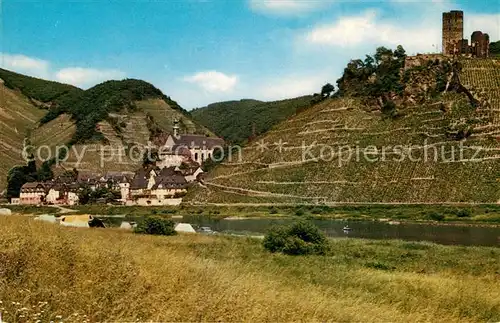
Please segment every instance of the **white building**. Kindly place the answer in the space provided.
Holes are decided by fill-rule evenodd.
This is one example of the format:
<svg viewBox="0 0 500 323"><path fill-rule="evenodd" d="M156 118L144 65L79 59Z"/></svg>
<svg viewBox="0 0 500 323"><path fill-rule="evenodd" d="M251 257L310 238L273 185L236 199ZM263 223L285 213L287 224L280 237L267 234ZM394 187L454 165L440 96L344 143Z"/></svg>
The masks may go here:
<svg viewBox="0 0 500 323"><path fill-rule="evenodd" d="M19 202L22 205L37 205L43 203L45 199L47 189L47 185L45 183L37 182L30 182L24 184L21 188Z"/></svg>
<svg viewBox="0 0 500 323"><path fill-rule="evenodd" d="M179 205L182 201L182 197L187 193L188 183L183 175L172 168L165 168L161 170L156 169L146 170L142 169L138 171L129 183L121 183L121 200L127 205L155 206L166 205Z"/></svg>
<svg viewBox="0 0 500 323"><path fill-rule="evenodd" d="M78 204L79 199L78 194L78 188L76 185L66 184L55 184L49 189L45 197L45 202L49 204L59 205L74 205Z"/></svg>

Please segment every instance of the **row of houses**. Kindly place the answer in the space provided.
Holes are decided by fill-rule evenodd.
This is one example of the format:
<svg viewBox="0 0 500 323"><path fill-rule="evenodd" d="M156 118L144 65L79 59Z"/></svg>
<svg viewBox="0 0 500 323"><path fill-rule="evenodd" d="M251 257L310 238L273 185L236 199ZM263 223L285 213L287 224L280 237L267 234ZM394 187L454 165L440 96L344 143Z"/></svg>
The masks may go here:
<svg viewBox="0 0 500 323"><path fill-rule="evenodd" d="M21 188L20 197L11 199L11 204L30 205L51 204L49 205L74 205L79 203L79 194L86 189L93 191L101 189L118 192L121 198L115 202L127 205L179 205L187 191L188 186L198 178L203 172L200 167L166 167L162 169L155 166L147 169L140 169L135 172L110 172L103 175L86 173L78 175L77 179L69 180L63 177L59 177L55 180L43 182L33 182L25 183Z"/></svg>
<svg viewBox="0 0 500 323"><path fill-rule="evenodd" d="M179 205L190 184L196 181L203 172L201 167L202 163L213 156L215 149L222 149L224 143L223 139L196 135L180 135L178 123L174 122L174 134L162 139L158 155L159 159L152 165L140 169L135 172L108 172L101 174L82 172L75 172L75 176L60 176L56 180L45 182L32 182L24 184L21 189L20 197L11 200L11 204L36 205L43 204L66 205L74 205L79 203L79 196L83 189L89 188L93 191L103 188L119 193L120 198L117 202L127 205Z"/></svg>

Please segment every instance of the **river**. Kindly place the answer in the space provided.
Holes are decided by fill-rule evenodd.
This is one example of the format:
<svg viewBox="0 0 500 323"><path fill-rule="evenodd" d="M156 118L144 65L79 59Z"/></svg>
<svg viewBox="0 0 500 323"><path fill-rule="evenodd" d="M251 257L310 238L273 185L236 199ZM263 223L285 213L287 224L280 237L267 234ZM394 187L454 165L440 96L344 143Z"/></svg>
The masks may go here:
<svg viewBox="0 0 500 323"><path fill-rule="evenodd" d="M394 223L374 221L363 221L323 220L315 219L311 221L317 226L329 237L335 238L340 237L346 237L372 239L397 239L411 241L427 241L446 245L489 246L500 246L500 226L457 225L443 224ZM296 219L290 218L273 219L269 218L227 219L215 219L207 217L194 216L173 220L177 222L186 222L196 226L207 226L216 232L255 235L263 235L271 226L292 223ZM109 225L118 227L124 218L105 218L97 215ZM138 221L139 218L125 217L125 221ZM352 230L347 232L342 229L348 225Z"/></svg>

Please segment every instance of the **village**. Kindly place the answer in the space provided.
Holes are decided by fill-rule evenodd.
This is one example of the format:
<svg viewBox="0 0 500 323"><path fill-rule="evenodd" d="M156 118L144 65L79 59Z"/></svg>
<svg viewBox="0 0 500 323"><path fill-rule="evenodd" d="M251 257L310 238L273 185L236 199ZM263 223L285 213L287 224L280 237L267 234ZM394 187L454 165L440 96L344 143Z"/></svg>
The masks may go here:
<svg viewBox="0 0 500 323"><path fill-rule="evenodd" d="M215 150L224 148L224 139L191 134L180 134L178 122L174 122L174 133L167 136L165 141L158 151L156 158L134 172L125 172L109 171L102 173L81 172L77 170L68 171L52 180L43 182L27 182L21 188L20 197L11 199L11 205L55 205L68 206L91 203L104 204L108 203L131 206L173 206L181 204L182 198L186 195L188 187L199 180L203 173L202 164L213 156Z"/></svg>

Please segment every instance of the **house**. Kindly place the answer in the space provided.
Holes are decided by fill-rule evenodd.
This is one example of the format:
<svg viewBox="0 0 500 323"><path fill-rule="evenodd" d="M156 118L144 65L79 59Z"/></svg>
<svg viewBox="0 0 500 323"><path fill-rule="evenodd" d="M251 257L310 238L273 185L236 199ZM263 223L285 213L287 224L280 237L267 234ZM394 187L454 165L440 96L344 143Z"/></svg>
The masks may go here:
<svg viewBox="0 0 500 323"><path fill-rule="evenodd" d="M49 204L60 205L74 205L78 204L79 199L78 195L79 187L77 184L64 184L56 183L50 187L45 197L45 202Z"/></svg>
<svg viewBox="0 0 500 323"><path fill-rule="evenodd" d="M38 182L30 182L24 184L21 188L19 200L19 204L24 205L37 205L43 203L45 200L46 193L48 189L48 185L46 183Z"/></svg>
<svg viewBox="0 0 500 323"><path fill-rule="evenodd" d="M140 205L144 206L163 205L179 205L182 201L182 196L187 193L188 183L185 178L180 172L176 171L174 167L160 169L156 168L150 169L141 169L137 171L130 182L121 183L121 200L127 205Z"/></svg>

